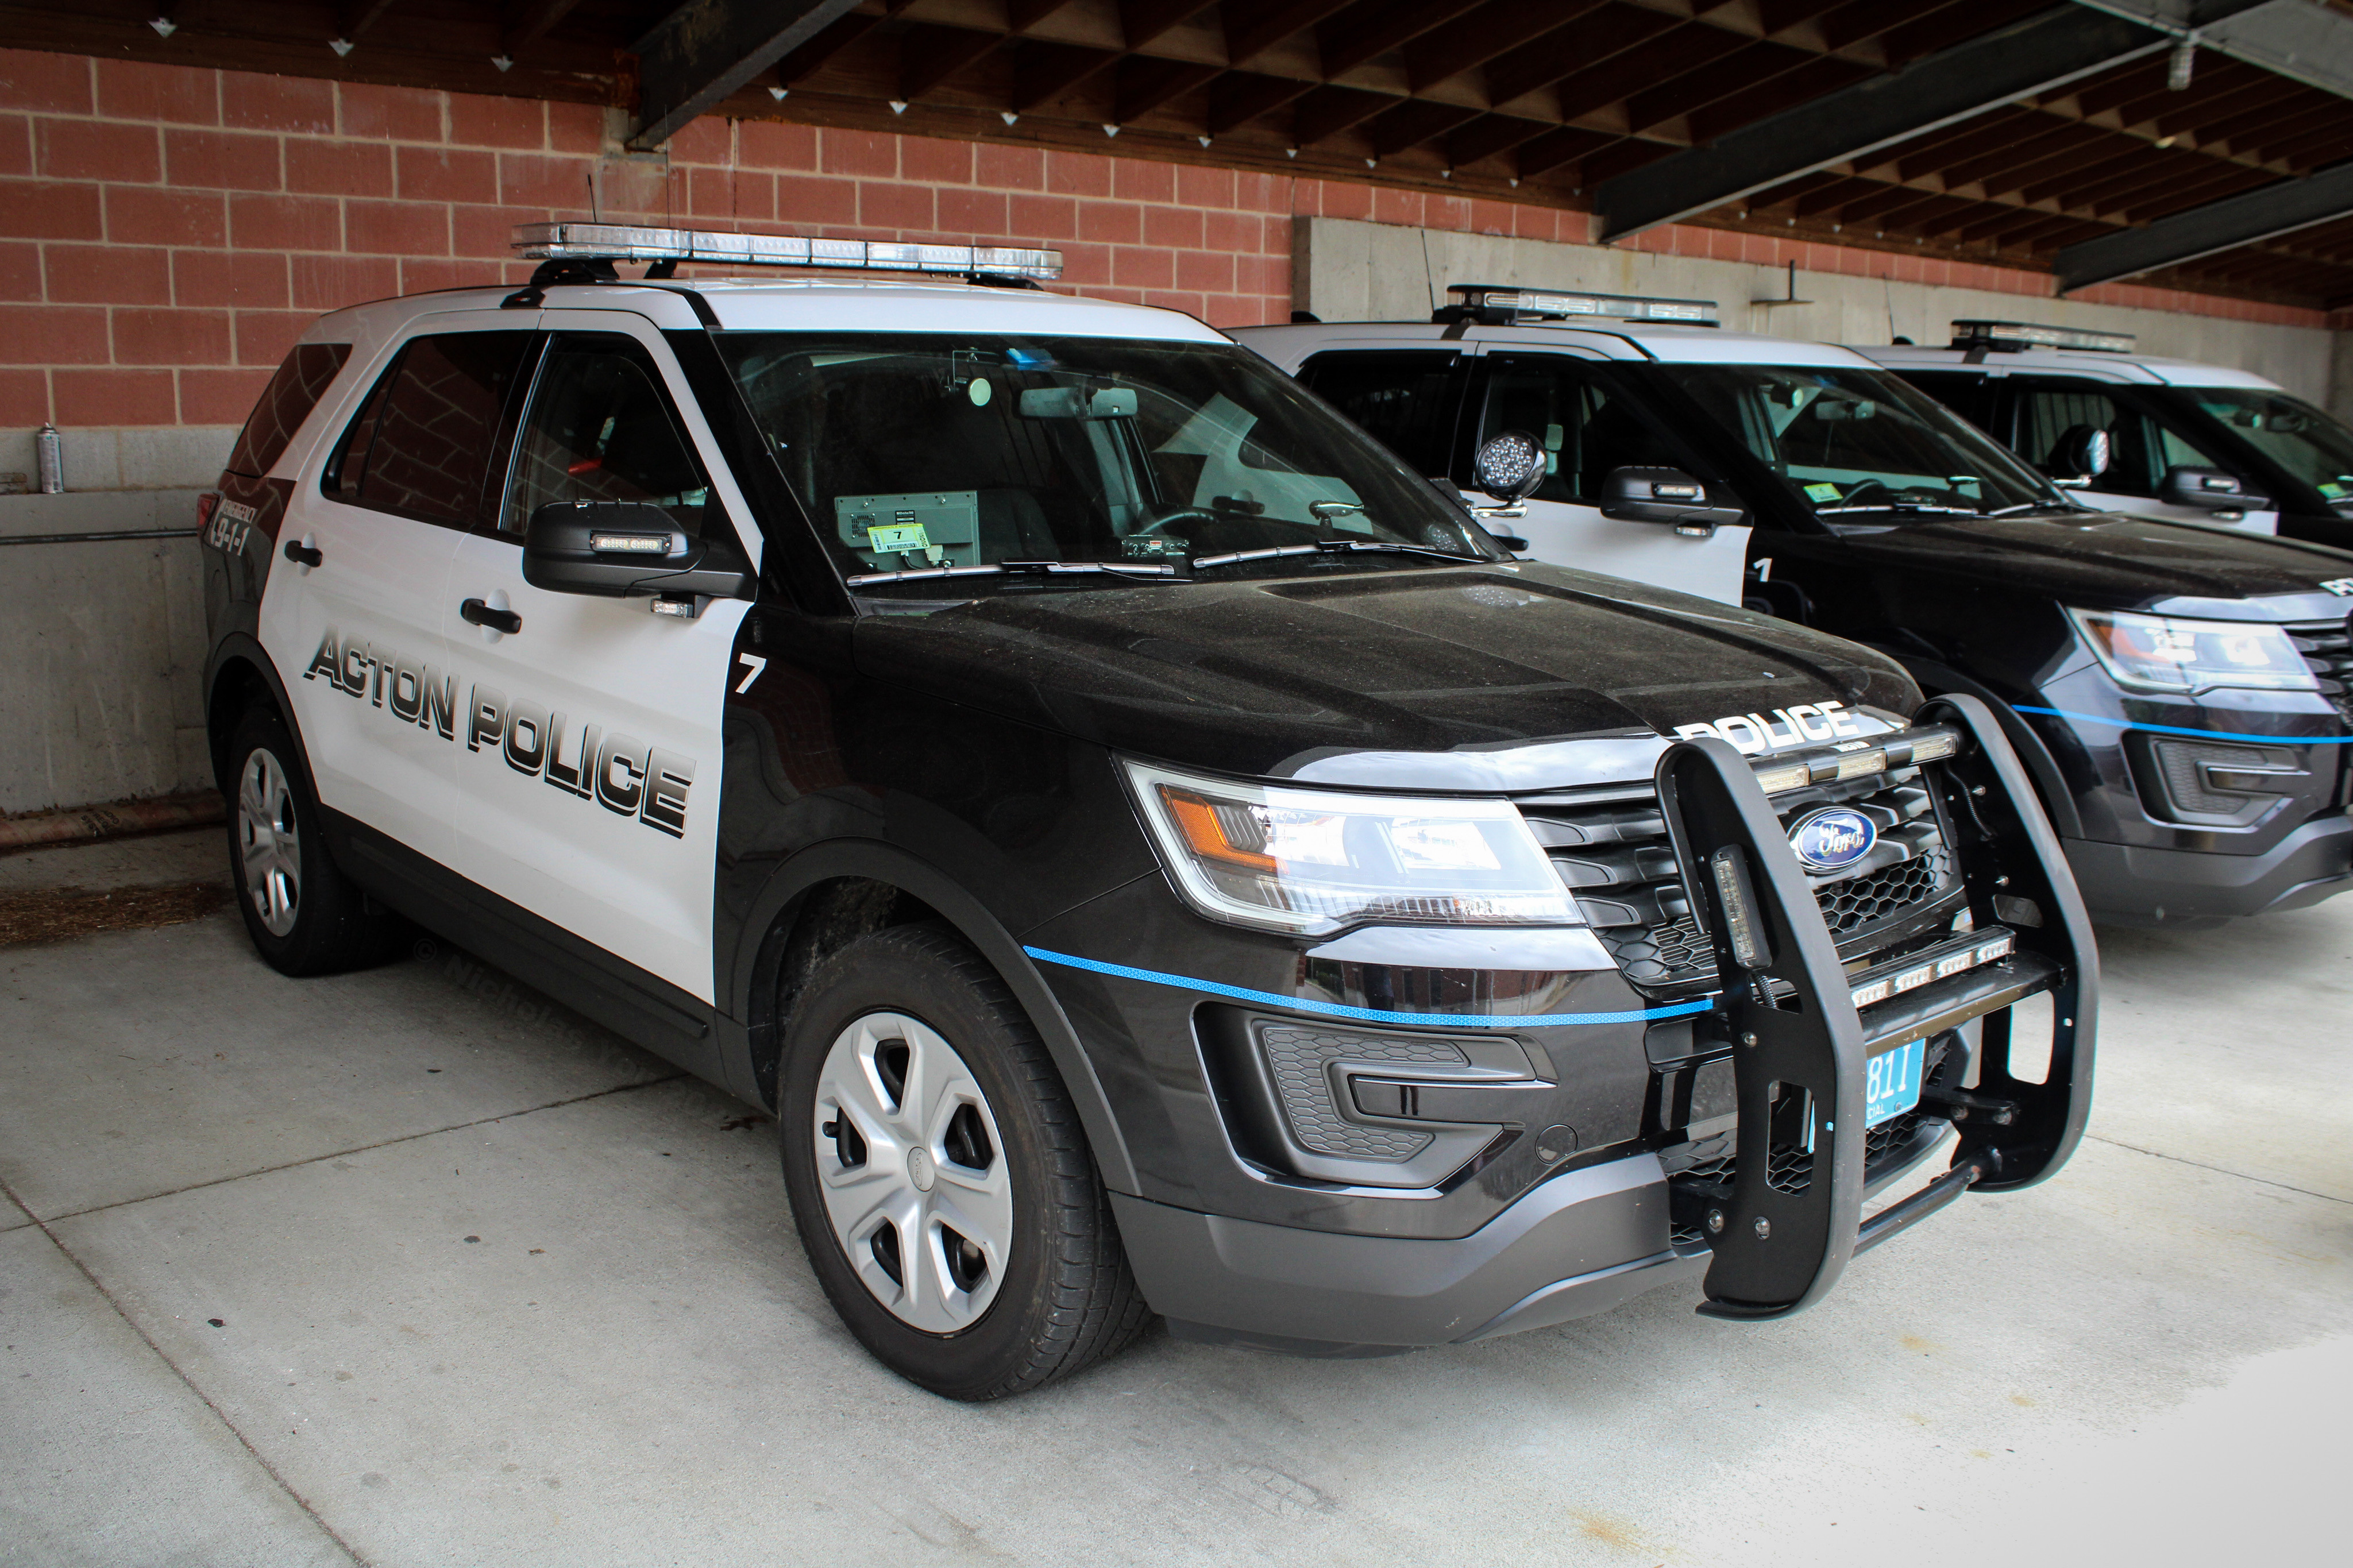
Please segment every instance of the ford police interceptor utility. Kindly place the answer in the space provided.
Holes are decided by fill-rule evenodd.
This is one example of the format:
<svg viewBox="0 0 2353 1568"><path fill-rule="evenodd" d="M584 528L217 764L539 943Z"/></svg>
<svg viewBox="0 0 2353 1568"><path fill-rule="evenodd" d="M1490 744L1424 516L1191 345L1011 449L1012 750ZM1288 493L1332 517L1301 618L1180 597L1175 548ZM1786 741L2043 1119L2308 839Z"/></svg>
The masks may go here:
<svg viewBox="0 0 2353 1568"><path fill-rule="evenodd" d="M2087 505L2182 521L2217 522L2343 548L2353 546L2353 431L2260 375L2240 370L2137 354L2133 335L2006 321L1956 321L1949 347L1869 346L1856 349L1983 428ZM2105 448L2086 437L2105 436Z"/></svg>
<svg viewBox="0 0 2353 1568"><path fill-rule="evenodd" d="M2043 1178L2077 1142L2089 1096L2095 957L2066 866L1999 724L1968 696L1930 702L1882 655L1739 609L1506 556L1461 507L1253 354L1186 316L1042 292L1052 255L559 225L528 232L533 285L410 297L329 314L290 353L237 443L206 519L209 721L247 925L263 958L291 975L364 963L409 919L442 932L779 1118L786 1192L818 1279L860 1342L920 1385L963 1399L1020 1392L1116 1350L1155 1313L1187 1337L1315 1353L1368 1353L1479 1339L1593 1313L1657 1284L1699 1279L1713 1314L1773 1319L1821 1297L1852 1256L1962 1194ZM676 281L678 259L945 271L973 281ZM2011 1069L2011 1004L2047 992L2052 1024ZM1936 1153L1943 1169L1866 1220L1863 1202Z"/></svg>
<svg viewBox="0 0 2353 1568"><path fill-rule="evenodd" d="M1715 331L1707 303L1460 285L1431 323L1306 324L1247 330L1237 335L1384 439L1418 469L1485 496L1481 512L1538 559L1679 584L1873 646L1898 661L1927 693L1969 693L1991 706L2038 787L2090 909L2117 924L2192 923L2307 904L2353 887L2351 639L2353 555L2310 544L2094 510L1894 375L1844 348ZM1725 738L1758 750L1766 738L1734 724ZM2107 439L2087 429L2075 437L2088 451Z"/></svg>

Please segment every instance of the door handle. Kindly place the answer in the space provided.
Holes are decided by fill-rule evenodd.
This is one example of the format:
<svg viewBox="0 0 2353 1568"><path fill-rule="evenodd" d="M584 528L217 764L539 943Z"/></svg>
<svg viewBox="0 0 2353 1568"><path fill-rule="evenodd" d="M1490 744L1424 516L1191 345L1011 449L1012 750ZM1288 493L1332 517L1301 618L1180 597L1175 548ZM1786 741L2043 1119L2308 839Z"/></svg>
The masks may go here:
<svg viewBox="0 0 2353 1568"><path fill-rule="evenodd" d="M316 546L290 540L284 544L282 552L285 558L299 564L315 568L322 563L323 554Z"/></svg>
<svg viewBox="0 0 2353 1568"><path fill-rule="evenodd" d="M521 615L511 610L491 608L481 598L468 598L461 602L460 616L469 623L504 634L519 634L522 624Z"/></svg>

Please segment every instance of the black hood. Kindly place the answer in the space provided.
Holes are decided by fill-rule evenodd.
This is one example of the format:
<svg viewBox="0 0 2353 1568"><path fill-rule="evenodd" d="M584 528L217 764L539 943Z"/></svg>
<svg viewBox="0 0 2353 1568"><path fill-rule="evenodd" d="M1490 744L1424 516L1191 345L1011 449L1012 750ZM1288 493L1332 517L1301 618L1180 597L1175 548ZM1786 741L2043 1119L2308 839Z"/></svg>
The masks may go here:
<svg viewBox="0 0 2353 1568"><path fill-rule="evenodd" d="M1849 642L1707 601L1547 565L1510 566L1404 569L1073 591L1007 592L922 616L878 616L859 623L856 657L866 674L1169 763L1248 775L1346 777L1349 753L1493 753L1543 742L1672 734L1676 726L1828 700L1908 714L1917 696L1895 664ZM1495 788L1493 767L1420 769L1423 784ZM1650 743L1626 748L1630 767L1602 776L1647 773Z"/></svg>
<svg viewBox="0 0 2353 1568"><path fill-rule="evenodd" d="M1859 563L2048 595L2071 605L2117 609L2156 608L2171 600L2221 601L2316 595L2322 615L2333 596L2321 584L2353 575L2353 556L2324 547L2214 526L2177 523L2125 513L2097 512L2033 518L1905 520L1882 529L1848 525L1839 530L1851 556ZM2296 606L2281 606L2282 614L2262 613L2253 618L2296 618ZM2337 616L2344 613L2344 600L2335 599Z"/></svg>

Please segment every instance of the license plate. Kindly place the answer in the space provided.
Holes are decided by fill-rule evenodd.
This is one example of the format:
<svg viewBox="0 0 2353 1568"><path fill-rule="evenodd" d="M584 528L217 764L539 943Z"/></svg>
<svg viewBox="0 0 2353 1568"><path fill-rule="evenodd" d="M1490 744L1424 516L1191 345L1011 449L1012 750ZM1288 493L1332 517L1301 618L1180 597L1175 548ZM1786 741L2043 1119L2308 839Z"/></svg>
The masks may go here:
<svg viewBox="0 0 2353 1568"><path fill-rule="evenodd" d="M1865 1127L1875 1126L1915 1109L1920 1098L1926 1041L1921 1038L1868 1058L1865 1091Z"/></svg>

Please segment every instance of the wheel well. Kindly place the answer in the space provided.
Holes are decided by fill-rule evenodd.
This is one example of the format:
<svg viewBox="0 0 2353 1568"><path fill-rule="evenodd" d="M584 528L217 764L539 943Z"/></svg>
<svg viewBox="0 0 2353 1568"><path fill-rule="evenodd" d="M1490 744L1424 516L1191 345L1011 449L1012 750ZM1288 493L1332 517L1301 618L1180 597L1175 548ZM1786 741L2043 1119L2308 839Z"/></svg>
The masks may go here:
<svg viewBox="0 0 2353 1568"><path fill-rule="evenodd" d="M243 713L257 703L276 711L276 701L266 680L253 665L240 658L226 661L215 677L206 709L207 739L216 785L227 795L234 783L227 778L228 760L227 753L233 730Z"/></svg>
<svg viewBox="0 0 2353 1568"><path fill-rule="evenodd" d="M818 883L807 889L781 912L764 942L751 985L749 1028L751 1057L755 1088L763 1104L775 1109L786 1025L798 995L825 959L861 937L887 928L943 918L930 905L891 882L863 878L841 878Z"/></svg>

